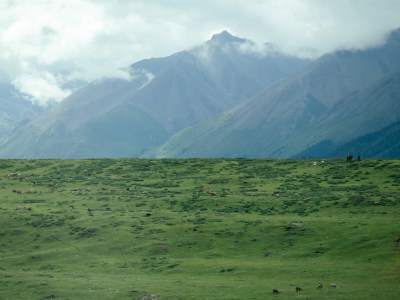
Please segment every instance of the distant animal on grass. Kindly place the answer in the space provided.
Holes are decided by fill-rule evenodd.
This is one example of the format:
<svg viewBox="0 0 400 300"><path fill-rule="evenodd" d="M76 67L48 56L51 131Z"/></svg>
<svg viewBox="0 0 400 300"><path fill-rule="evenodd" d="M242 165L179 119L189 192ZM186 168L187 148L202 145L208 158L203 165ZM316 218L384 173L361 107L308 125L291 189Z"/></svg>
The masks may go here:
<svg viewBox="0 0 400 300"><path fill-rule="evenodd" d="M279 294L279 293L278 289L273 289L272 293L273 291L273 294Z"/></svg>
<svg viewBox="0 0 400 300"><path fill-rule="evenodd" d="M168 252L168 250L166 246L162 245L157 245L156 247L159 249L163 250L164 252Z"/></svg>
<svg viewBox="0 0 400 300"><path fill-rule="evenodd" d="M395 248L398 249L399 247L400 239L400 235L395 241L396 245L395 243Z"/></svg>
<svg viewBox="0 0 400 300"><path fill-rule="evenodd" d="M157 300L161 299L161 297L157 295L145 295L147 296L143 296L143 297L139 299L142 300Z"/></svg>
<svg viewBox="0 0 400 300"><path fill-rule="evenodd" d="M331 288L337 288L337 284L336 283L332 283L330 284Z"/></svg>
<svg viewBox="0 0 400 300"><path fill-rule="evenodd" d="M47 296L40 299L53 299L57 298L57 296L51 295L49 296Z"/></svg>
<svg viewBox="0 0 400 300"><path fill-rule="evenodd" d="M353 157L350 152L349 152L347 156L347 162L351 162L353 158Z"/></svg>
<svg viewBox="0 0 400 300"><path fill-rule="evenodd" d="M322 289L323 286L322 283L318 283L317 289Z"/></svg>
<svg viewBox="0 0 400 300"><path fill-rule="evenodd" d="M296 292L300 292L304 290L303 289L299 287L296 287Z"/></svg>

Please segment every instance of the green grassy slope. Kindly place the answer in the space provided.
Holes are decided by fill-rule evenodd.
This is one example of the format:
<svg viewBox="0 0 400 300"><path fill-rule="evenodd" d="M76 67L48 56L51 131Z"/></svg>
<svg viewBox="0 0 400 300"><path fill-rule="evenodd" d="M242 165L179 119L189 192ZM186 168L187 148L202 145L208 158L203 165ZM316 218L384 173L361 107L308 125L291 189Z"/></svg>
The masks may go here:
<svg viewBox="0 0 400 300"><path fill-rule="evenodd" d="M400 291L399 228L400 160L365 160L349 163L342 159L320 161L302 160L193 159L187 160L93 159L89 160L0 160L0 299L140 299L147 295L157 295L162 299L394 299ZM272 289L279 289L280 295L273 295ZM331 282L338 284L336 289L330 287ZM317 291L319 281L325 286ZM297 285L304 291L295 293Z"/></svg>

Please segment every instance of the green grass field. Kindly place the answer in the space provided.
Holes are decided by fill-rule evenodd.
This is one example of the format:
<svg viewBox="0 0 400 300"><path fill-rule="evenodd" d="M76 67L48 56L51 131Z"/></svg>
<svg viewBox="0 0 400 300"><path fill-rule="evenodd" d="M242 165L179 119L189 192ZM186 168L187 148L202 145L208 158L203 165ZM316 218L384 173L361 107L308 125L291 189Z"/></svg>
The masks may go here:
<svg viewBox="0 0 400 300"><path fill-rule="evenodd" d="M86 160L0 160L0 299L151 299L187 299L400 299L400 262L399 258L400 220L400 160L365 160L347 163L345 159L309 160L189 159L185 160L96 159ZM324 288L316 290L320 281ZM296 287L301 287L303 291L296 293ZM280 294L273 294L273 289L278 289ZM329 287L334 282L338 288Z"/></svg>

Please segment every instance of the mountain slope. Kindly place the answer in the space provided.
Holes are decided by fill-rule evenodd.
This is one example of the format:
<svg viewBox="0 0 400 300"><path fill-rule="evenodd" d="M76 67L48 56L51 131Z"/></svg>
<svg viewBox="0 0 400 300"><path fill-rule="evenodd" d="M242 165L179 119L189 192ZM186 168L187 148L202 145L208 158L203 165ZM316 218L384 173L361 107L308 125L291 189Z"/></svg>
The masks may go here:
<svg viewBox="0 0 400 300"><path fill-rule="evenodd" d="M5 82L0 82L0 108L1 106L0 115L0 138L10 132L20 122L24 120L32 117L36 115L44 109L39 106L34 104L27 100L19 96L17 92L13 86Z"/></svg>
<svg viewBox="0 0 400 300"><path fill-rule="evenodd" d="M295 136L288 138L286 142L309 148L311 143L320 142L322 137L325 144L328 141L331 145L324 150L319 149L320 153L307 154L307 149L296 157L307 155L318 156L332 155L332 150L346 142L356 138L379 130L388 125L397 121L400 117L400 70L389 75L385 76L380 80L361 91L355 92L341 100L333 107L326 112L315 122L311 125L297 132ZM373 152L379 150L369 149ZM346 153L351 150L349 149L343 153Z"/></svg>
<svg viewBox="0 0 400 300"><path fill-rule="evenodd" d="M363 157L396 158L400 158L400 120L385 127L378 131L373 133L367 134L351 141L343 145L337 149L329 153L329 157L345 157L348 152L352 152L354 156L359 152Z"/></svg>
<svg viewBox="0 0 400 300"><path fill-rule="evenodd" d="M225 31L203 44L192 49L174 54L168 57L143 60L130 66L131 80L113 79L105 79L96 81L79 90L51 109L45 112L27 124L18 128L10 135L1 140L0 157L15 158L50 157L57 158L138 156L145 148L157 146L166 141L169 136L178 131L234 107L257 93L270 84L301 68L310 61L280 54L271 47L262 55L246 49L253 44L247 40L234 37ZM125 111L125 116L131 115L131 123L123 116L120 120L118 112ZM132 131L135 135L130 137Z"/></svg>
<svg viewBox="0 0 400 300"><path fill-rule="evenodd" d="M50 128L43 132L39 135L34 149L31 148L28 155L24 147L8 149L8 144L4 145L2 151L13 151L13 157L36 158L74 158L91 157L89 158L118 157L127 156L131 154L139 153L148 147L161 143L166 140L169 135L164 129L139 107L133 106L128 103L111 110L100 117L86 123L77 129L69 132L63 122L57 122ZM16 144L20 145L24 145L29 138L25 132L17 136Z"/></svg>
<svg viewBox="0 0 400 300"><path fill-rule="evenodd" d="M152 116L170 132L173 133L207 119L216 114L230 109L251 97L273 82L283 78L306 65L309 61L283 55L277 51L273 50L263 54L249 52L245 50L245 45L251 45L251 41L231 36L228 32L224 31L205 43L188 51L183 51L166 58L143 61L131 66L135 69L146 69L154 75L154 79L146 86L136 93L132 101L141 107ZM153 62L158 68L152 67Z"/></svg>
<svg viewBox="0 0 400 300"><path fill-rule="evenodd" d="M340 102L352 93L363 90L375 84L379 85L384 83L377 83L382 77L400 69L400 30L395 30L390 36L385 45L361 51L340 51L321 57L297 73L268 87L257 96L229 111L176 134L156 152L147 154L159 157L290 157L316 143L326 139L326 132L318 129L322 123L328 132L332 126L338 126L339 117L335 118L335 113L342 111L349 121L353 118L352 113L357 114L358 107L349 105L352 99ZM381 106L377 104L380 96L377 92L369 98L359 119L353 137L349 134L339 141L342 143L361 134L375 131L393 122L393 118L386 120L386 112L392 112L395 117L399 111L390 109L397 103L397 97L389 94L383 97L388 100ZM369 114L371 119L382 121L362 123ZM397 96L398 84L395 78L392 84ZM366 94L360 94L360 101ZM383 86L380 91L386 91Z"/></svg>

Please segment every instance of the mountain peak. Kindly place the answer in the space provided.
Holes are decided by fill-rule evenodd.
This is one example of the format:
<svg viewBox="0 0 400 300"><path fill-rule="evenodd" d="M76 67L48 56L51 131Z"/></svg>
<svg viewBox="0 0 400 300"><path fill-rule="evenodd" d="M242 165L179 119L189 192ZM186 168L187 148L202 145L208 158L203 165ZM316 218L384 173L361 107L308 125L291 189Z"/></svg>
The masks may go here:
<svg viewBox="0 0 400 300"><path fill-rule="evenodd" d="M399 45L400 43L400 27L389 32L388 37L386 43L390 45Z"/></svg>
<svg viewBox="0 0 400 300"><path fill-rule="evenodd" d="M211 39L211 41L221 43L240 42L246 41L243 39L239 38L232 35L226 30L225 30L221 32L213 35Z"/></svg>

